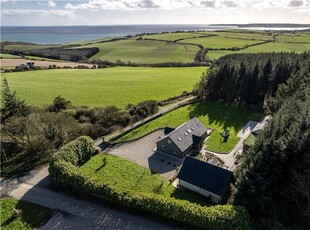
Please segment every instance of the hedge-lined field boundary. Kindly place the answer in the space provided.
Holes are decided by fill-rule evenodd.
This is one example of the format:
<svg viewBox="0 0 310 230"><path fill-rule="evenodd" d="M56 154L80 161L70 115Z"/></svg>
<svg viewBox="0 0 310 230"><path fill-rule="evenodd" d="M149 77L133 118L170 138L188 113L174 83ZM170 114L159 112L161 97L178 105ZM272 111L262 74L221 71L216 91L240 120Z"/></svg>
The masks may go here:
<svg viewBox="0 0 310 230"><path fill-rule="evenodd" d="M245 209L239 206L225 205L218 205L210 207L202 206L187 201L170 198L166 198L160 195L155 194L135 193L131 191L123 191L108 184L103 184L90 175L80 170L79 167L97 153L93 146L94 142L90 137L83 136L70 143L62 147L59 151L55 153L51 160L49 170L52 181L57 187L70 189L90 194L95 194L103 198L134 209L144 211L157 216L181 222L202 228L213 230L246 230L251 229L250 224L249 217Z"/></svg>

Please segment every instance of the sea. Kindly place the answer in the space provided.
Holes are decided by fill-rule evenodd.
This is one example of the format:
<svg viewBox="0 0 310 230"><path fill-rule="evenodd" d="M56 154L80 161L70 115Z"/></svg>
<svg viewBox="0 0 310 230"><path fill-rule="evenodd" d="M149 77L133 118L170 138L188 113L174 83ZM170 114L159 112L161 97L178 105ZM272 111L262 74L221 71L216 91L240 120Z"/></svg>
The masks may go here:
<svg viewBox="0 0 310 230"><path fill-rule="evenodd" d="M120 36L133 35L141 33L152 33L165 32L182 31L201 30L212 31L237 28L236 26L217 26L203 25L198 25L120 25L86 26L14 26L1 26L1 41L18 41L41 44L62 44L70 42L108 38ZM261 27L248 27L243 29L267 30L271 28ZM276 30L278 29L285 30L306 29L310 28L285 28L272 28L272 30Z"/></svg>

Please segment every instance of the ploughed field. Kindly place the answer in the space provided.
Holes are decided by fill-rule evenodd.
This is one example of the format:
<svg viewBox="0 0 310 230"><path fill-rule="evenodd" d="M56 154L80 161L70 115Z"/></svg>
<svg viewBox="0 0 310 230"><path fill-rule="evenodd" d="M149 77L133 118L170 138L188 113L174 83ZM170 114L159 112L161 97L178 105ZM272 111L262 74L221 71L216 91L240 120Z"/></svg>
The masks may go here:
<svg viewBox="0 0 310 230"><path fill-rule="evenodd" d="M214 101L207 102L203 102L197 103L180 108L164 115L132 131L118 140L119 141L124 141L133 140L159 128L167 127L171 127L175 128L187 121L193 117L198 117L207 128L214 129L210 136L206 141L207 149L211 151L227 153L232 150L239 140L237 134L249 120L259 121L264 116L260 113L257 113L242 107L238 107L231 105L227 105L223 103L218 103ZM226 129L230 130L230 135L227 142L223 143L220 133Z"/></svg>
<svg viewBox="0 0 310 230"><path fill-rule="evenodd" d="M146 100L155 100L160 101L176 95L180 95L184 91L192 91L207 67L162 68L134 67L113 67L115 68L97 69L59 69L36 71L19 72L2 74L1 78L6 77L11 89L16 91L18 97L25 99L28 104L38 105L51 104L54 98L59 95L71 101L73 105L83 105L93 107L101 107L110 105L114 105L118 107L124 107L130 103L137 103Z"/></svg>

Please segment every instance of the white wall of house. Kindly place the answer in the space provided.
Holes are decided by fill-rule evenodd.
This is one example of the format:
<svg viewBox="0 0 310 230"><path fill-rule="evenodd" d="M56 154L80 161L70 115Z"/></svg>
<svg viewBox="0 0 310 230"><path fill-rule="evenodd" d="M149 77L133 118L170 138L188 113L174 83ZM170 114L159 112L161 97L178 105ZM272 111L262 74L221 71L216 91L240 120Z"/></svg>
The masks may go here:
<svg viewBox="0 0 310 230"><path fill-rule="evenodd" d="M220 203L222 201L222 197L209 191L205 190L194 185L180 179L179 180L179 185L193 191L198 193L204 196L209 197L210 195L211 200L215 203Z"/></svg>

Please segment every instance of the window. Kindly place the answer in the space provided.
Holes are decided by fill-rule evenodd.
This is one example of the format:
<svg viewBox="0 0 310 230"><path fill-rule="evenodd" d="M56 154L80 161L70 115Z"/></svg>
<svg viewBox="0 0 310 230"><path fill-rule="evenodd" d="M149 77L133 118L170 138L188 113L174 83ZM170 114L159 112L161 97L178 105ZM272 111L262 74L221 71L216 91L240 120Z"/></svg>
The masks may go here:
<svg viewBox="0 0 310 230"><path fill-rule="evenodd" d="M179 152L177 150L173 150L175 151L173 152L177 154Z"/></svg>
<svg viewBox="0 0 310 230"><path fill-rule="evenodd" d="M171 140L166 141L169 143L167 144L171 144Z"/></svg>
<svg viewBox="0 0 310 230"><path fill-rule="evenodd" d="M166 149L164 144L163 146L162 144L162 149L166 150L164 149Z"/></svg>

